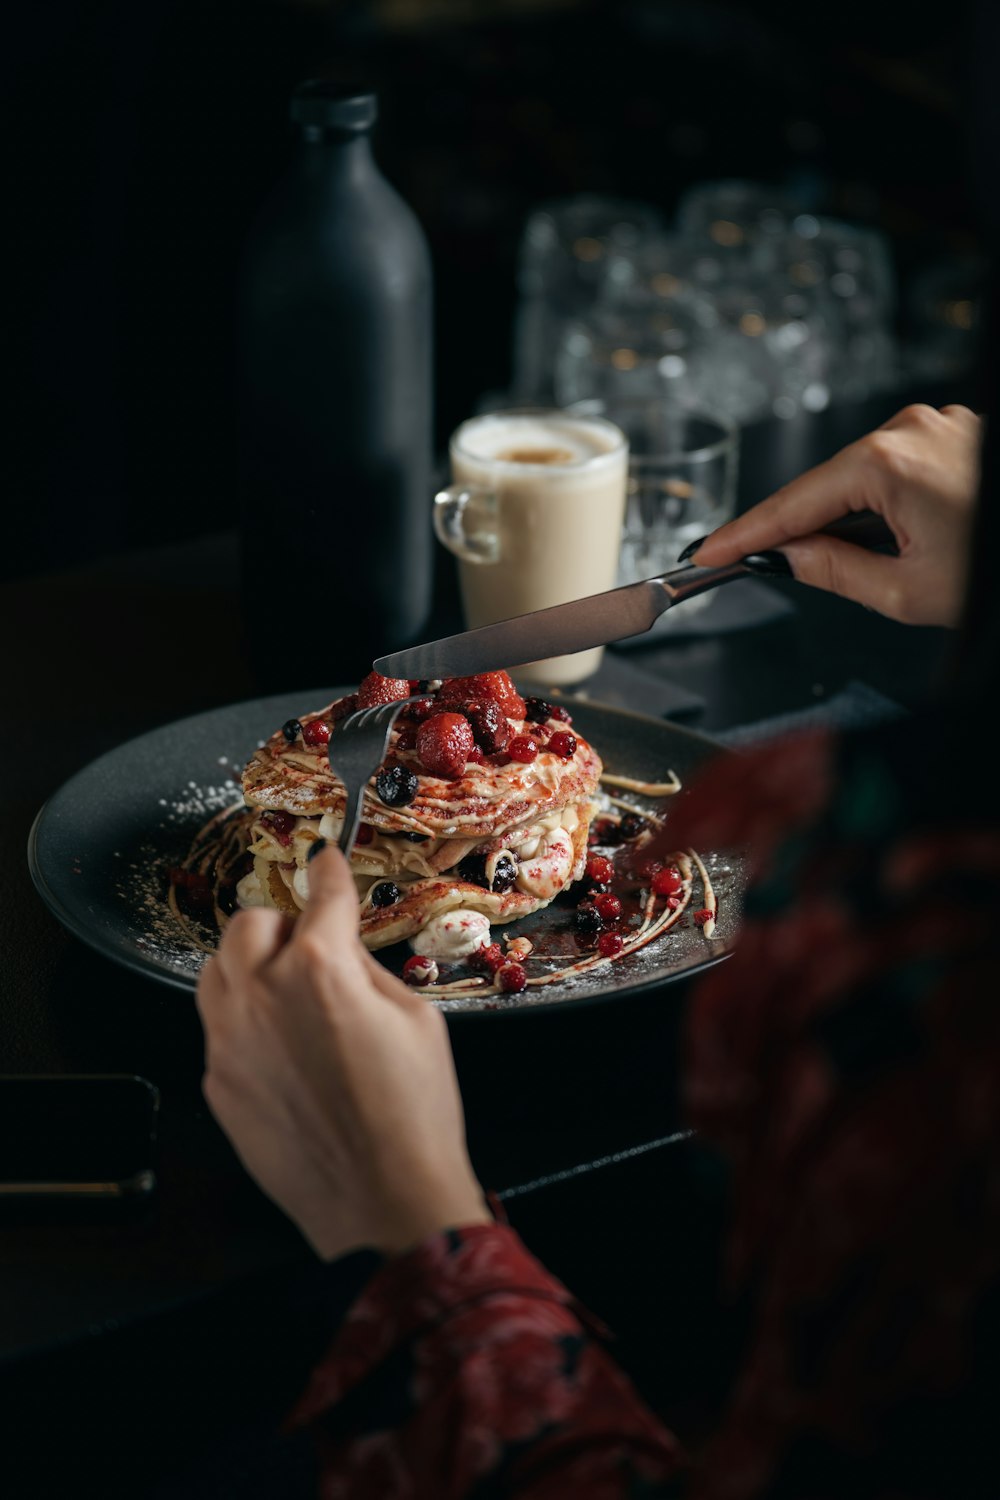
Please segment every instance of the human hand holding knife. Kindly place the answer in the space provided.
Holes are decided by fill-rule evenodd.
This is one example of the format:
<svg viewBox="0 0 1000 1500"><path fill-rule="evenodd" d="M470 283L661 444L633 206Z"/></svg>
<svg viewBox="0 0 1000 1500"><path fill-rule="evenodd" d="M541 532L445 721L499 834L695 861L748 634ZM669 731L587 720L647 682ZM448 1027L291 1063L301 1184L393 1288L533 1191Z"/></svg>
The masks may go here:
<svg viewBox="0 0 1000 1500"><path fill-rule="evenodd" d="M554 656L570 654L645 633L665 610L719 585L746 576L791 576L791 569L781 551L767 551L748 555L713 568L688 564L667 573L595 595L532 612L380 657L373 664L374 670L386 677L431 679L505 669ZM847 515L821 529L823 533L873 551L896 552L893 532L872 511ZM679 556L682 563L702 546L705 539L698 539Z"/></svg>

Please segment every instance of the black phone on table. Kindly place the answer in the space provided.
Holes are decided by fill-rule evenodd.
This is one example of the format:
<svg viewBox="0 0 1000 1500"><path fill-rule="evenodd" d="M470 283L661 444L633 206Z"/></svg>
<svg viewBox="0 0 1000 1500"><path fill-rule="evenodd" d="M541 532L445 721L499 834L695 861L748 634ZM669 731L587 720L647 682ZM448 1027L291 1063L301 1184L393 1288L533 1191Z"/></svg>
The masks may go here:
<svg viewBox="0 0 1000 1500"><path fill-rule="evenodd" d="M155 1155L160 1094L150 1080L134 1074L44 1075L0 1075L0 1204L23 1207L33 1202L84 1205L119 1205L149 1200L157 1185Z"/></svg>

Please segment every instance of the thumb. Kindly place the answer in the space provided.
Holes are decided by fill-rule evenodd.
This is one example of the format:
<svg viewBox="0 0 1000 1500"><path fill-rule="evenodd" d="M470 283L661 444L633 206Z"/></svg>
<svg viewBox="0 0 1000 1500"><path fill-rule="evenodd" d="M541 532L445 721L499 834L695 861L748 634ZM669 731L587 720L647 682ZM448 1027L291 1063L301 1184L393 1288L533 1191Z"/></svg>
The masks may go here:
<svg viewBox="0 0 1000 1500"><path fill-rule="evenodd" d="M311 851L307 866L309 889L308 903L296 922L296 934L311 934L320 929L333 940L355 942L358 936L359 907L356 887L349 863L336 844L319 839Z"/></svg>

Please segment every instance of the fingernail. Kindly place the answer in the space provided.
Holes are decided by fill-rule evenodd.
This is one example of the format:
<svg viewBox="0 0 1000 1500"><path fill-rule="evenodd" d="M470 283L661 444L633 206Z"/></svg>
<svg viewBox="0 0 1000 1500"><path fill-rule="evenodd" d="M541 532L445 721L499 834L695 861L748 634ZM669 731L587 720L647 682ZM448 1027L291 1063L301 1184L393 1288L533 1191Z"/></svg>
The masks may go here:
<svg viewBox="0 0 1000 1500"><path fill-rule="evenodd" d="M320 837L315 840L310 847L306 855L307 862L310 861L325 848L327 842L325 838Z"/></svg>
<svg viewBox="0 0 1000 1500"><path fill-rule="evenodd" d="M708 537L702 537L690 543L678 554L677 562L685 562L702 546Z"/></svg>

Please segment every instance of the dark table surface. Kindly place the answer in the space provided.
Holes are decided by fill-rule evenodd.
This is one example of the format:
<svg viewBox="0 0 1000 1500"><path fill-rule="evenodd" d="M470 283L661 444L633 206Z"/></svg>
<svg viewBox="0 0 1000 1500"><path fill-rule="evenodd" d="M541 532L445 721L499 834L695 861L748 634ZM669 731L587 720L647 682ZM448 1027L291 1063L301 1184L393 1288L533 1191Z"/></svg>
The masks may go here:
<svg viewBox="0 0 1000 1500"><path fill-rule="evenodd" d="M162 1090L159 1188L151 1207L131 1223L91 1217L63 1223L24 1213L0 1226L0 1370L26 1426L72 1385L78 1428L92 1433L99 1413L116 1429L131 1425L148 1476L183 1449L182 1432L210 1432L204 1382L221 1380L219 1360L259 1372L261 1342L283 1323L282 1307L308 1273L311 1258L296 1233L250 1184L201 1101L201 1034L190 997L118 967L64 932L33 890L24 856L29 827L44 799L83 764L138 733L180 717L259 694L250 666L234 646L240 602L235 537L222 534L0 585L0 614L7 638L0 887L0 1073L140 1073ZM685 1135L676 1092L677 1037L690 984L685 981L611 1003L449 1019L476 1166L488 1187L519 1190L508 1199L511 1218L533 1248L618 1330L637 1378L666 1390L682 1366L692 1384L712 1378L704 1358L707 1310L694 1319L692 1285L707 1278L715 1227L695 1143ZM685 704L683 722L713 736L778 716L829 705L860 683L906 710L921 702L940 668L946 646L941 632L909 629L791 583L775 583L774 611L740 628L659 641L608 656L627 665L609 687L641 709L656 701L655 684ZM888 398L860 407L746 430L742 449L741 505L750 503L890 415L902 401ZM663 1363L645 1341L641 1287L643 1274L656 1275L676 1328L673 1364ZM454 582L443 563L435 625L457 624ZM614 1272L626 1238L635 1274L623 1279ZM935 404L960 395L933 392Z"/></svg>

